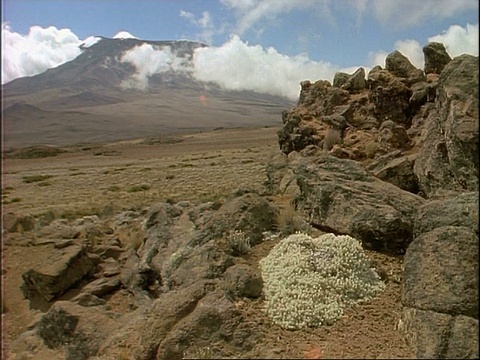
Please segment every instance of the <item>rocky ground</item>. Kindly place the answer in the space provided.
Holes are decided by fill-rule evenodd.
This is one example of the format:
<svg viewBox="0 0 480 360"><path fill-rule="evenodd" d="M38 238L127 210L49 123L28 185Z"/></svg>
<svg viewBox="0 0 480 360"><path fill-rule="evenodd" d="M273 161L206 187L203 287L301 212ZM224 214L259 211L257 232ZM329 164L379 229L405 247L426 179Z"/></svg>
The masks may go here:
<svg viewBox="0 0 480 360"><path fill-rule="evenodd" d="M220 200L244 185L260 191L266 178L266 166L272 154L277 152L276 132L279 128L263 128L248 130L226 130L187 136L179 143L143 145L139 142L117 143L87 150L71 149L54 157L34 159L5 159L4 214L15 213L16 219L27 218L25 229L3 234L3 271L2 276L4 287L3 340L4 352L12 351L12 342L20 336L35 319L49 308L32 309L20 289L23 273L50 262L61 250L56 247L65 238L70 238L71 224L86 215L99 215L97 226L100 230L95 239L91 238L96 244L105 244L115 236L113 222L114 214L131 209L140 212L151 204L169 199L199 201ZM230 353L230 357L307 358L323 357L328 358L410 358L412 354L396 328L401 314L400 287L402 257L368 252L380 264L389 277L386 291L370 303L349 309L343 319L331 327L298 331L287 331L273 325L264 313L264 299L236 299L235 305L253 331L264 336L244 352ZM129 314L135 309L133 295L121 288L106 297L109 311L116 314ZM30 349L20 348L10 352L10 358L65 358L65 351L60 348L53 350L32 343ZM28 215L32 214L37 220L51 211L52 220L64 217L67 226L53 230L28 228ZM242 258L244 263L256 268L259 262L279 240L263 241ZM213 356L223 351L217 344L205 342L200 346L191 345L190 356L202 356L201 352L210 346ZM51 178L35 182L25 182L27 176L52 175ZM128 192L128 188L146 183L151 188L138 192ZM63 295L60 299L71 299L80 292L79 286ZM279 195L270 199L280 206L285 202ZM88 238L88 234L81 234L74 240L82 242ZM114 204L114 210L105 211L109 204ZM113 185L119 189L111 191Z"/></svg>

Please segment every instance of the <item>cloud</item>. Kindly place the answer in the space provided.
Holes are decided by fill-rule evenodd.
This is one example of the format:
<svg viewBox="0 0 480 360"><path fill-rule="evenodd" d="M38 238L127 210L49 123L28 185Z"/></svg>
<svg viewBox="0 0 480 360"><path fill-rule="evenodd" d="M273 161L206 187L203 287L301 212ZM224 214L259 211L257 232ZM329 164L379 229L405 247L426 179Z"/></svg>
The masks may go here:
<svg viewBox="0 0 480 360"><path fill-rule="evenodd" d="M478 56L479 50L479 24L470 25L472 24L467 24L465 28L457 25L453 25L447 30L441 34L428 38L428 42L440 42L444 44L449 54L453 57L466 53Z"/></svg>
<svg viewBox="0 0 480 360"><path fill-rule="evenodd" d="M190 22L201 29L201 31L198 35L197 41L198 40L205 43L209 45L213 43L213 37L216 32L220 32L220 29L217 29L209 12L205 10L202 14L202 16L197 19L193 13L182 10L180 12L180 16L187 19Z"/></svg>
<svg viewBox="0 0 480 360"><path fill-rule="evenodd" d="M273 48L264 48L258 45L250 45L242 40L237 36L232 36L230 40L218 47L207 47L197 48L194 52L193 58L181 57L171 51L170 47L156 47L146 44L133 48L124 54L121 60L135 65L137 72L124 86L139 89L146 89L148 85L148 78L154 74L163 73L171 71L188 75L199 81L214 83L227 90L247 90L285 97L295 100L298 96L300 89L300 82L309 79L313 81L321 79L328 79L332 80L335 73L339 68L325 62L316 62L311 60L305 55L290 57L280 54Z"/></svg>
<svg viewBox="0 0 480 360"><path fill-rule="evenodd" d="M273 48L264 48L258 45L250 45L235 35L227 42L219 47L199 48L195 50L193 60L194 66L193 75L198 81L213 82L228 90L249 90L297 99L300 88L299 83L304 80L332 79L338 68L326 62L316 62L311 60L305 55L290 57L280 54Z"/></svg>
<svg viewBox="0 0 480 360"><path fill-rule="evenodd" d="M289 12L296 9L307 9L316 6L317 8L320 4L325 4L329 2L328 0L304 0L300 1L284 0L220 0L221 3L235 12L237 17L237 23L235 33L240 35L251 29L255 24L266 18L271 19L281 14ZM325 8L324 10L329 10Z"/></svg>
<svg viewBox="0 0 480 360"><path fill-rule="evenodd" d="M373 12L376 18L383 23L390 26L407 27L418 25L427 20L432 19L445 19L467 11L478 10L479 4L477 0L402 0L372 0L370 5L373 7Z"/></svg>
<svg viewBox="0 0 480 360"><path fill-rule="evenodd" d="M50 68L56 67L77 57L82 52L79 47L82 43L74 33L69 29L58 29L52 26L47 28L42 28L38 26L31 27L27 35L22 35L14 32L8 24L2 23L2 84L6 83L18 77L31 76L41 73Z"/></svg>
<svg viewBox="0 0 480 360"><path fill-rule="evenodd" d="M138 39L138 37L136 37L130 33L126 31L120 31L112 38L117 39L128 39L132 38L134 39Z"/></svg>
<svg viewBox="0 0 480 360"><path fill-rule="evenodd" d="M423 69L424 65L424 56L422 48L429 42L439 42L444 44L447 51L452 58L465 53L478 56L479 48L479 28L478 24L473 25L468 24L464 27L457 25L451 26L441 34L429 37L423 46L417 40L399 40L394 45L394 49L399 51L403 54L418 68ZM388 53L382 50L382 51L373 52L369 54L371 65L376 65L385 66L385 59Z"/></svg>
<svg viewBox="0 0 480 360"><path fill-rule="evenodd" d="M136 74L130 79L121 84L123 87L132 88L143 90L148 88L148 78L153 75L156 74L166 73L171 71L176 72L188 73L192 71L190 65L188 57L180 57L176 54L172 52L170 46L160 47L155 47L149 44L142 44L131 49L122 56L121 61L133 64L137 70Z"/></svg>

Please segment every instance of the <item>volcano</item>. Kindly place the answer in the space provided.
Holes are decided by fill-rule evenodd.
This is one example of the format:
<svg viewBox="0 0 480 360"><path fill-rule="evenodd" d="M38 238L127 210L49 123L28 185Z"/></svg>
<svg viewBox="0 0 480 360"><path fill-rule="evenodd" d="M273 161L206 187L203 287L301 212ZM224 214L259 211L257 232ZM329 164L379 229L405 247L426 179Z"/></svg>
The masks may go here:
<svg viewBox="0 0 480 360"><path fill-rule="evenodd" d="M189 71L180 71L171 63L158 63L158 59L148 58L141 59L145 64L154 63L162 69L158 72L143 74L146 80L143 86L135 85L140 77L140 71L134 63L125 60L125 55L133 49L146 46L156 50L166 51L181 61L184 68L193 68L192 60L195 50L207 45L191 41L151 41L135 39L113 39L100 37L99 41L88 47L81 45L82 53L73 60L34 76L16 79L2 86L2 97L3 141L5 147L21 147L35 145L63 146L80 143L95 143L208 130L219 128L270 126L281 124L281 111L294 105L292 101L286 98L248 91L228 91L215 84L197 81Z"/></svg>

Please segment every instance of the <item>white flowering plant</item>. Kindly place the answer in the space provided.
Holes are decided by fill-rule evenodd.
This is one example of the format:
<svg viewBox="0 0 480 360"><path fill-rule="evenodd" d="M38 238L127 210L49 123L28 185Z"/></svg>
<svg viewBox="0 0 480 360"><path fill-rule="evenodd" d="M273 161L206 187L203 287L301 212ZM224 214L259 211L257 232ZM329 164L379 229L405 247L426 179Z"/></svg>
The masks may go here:
<svg viewBox="0 0 480 360"><path fill-rule="evenodd" d="M286 329L298 329L306 327L317 327L323 325L330 325L342 317L345 308L350 305L362 301L367 301L383 290L386 286L371 266L369 260L364 253L360 241L346 235L338 236L331 234L326 234L316 238L311 237L305 234L298 233L289 236L278 243L265 258L260 261L260 265L263 279L267 313L274 323Z"/></svg>

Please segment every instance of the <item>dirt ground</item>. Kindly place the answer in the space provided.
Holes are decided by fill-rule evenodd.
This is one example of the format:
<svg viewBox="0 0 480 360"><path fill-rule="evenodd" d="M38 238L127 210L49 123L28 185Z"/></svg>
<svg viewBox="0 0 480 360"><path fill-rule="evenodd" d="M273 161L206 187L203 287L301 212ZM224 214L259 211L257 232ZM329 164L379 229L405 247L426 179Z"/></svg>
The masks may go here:
<svg viewBox="0 0 480 360"><path fill-rule="evenodd" d="M145 144L144 139L100 145L69 147L67 152L54 157L35 159L5 159L3 163L2 201L3 214L13 213L17 216L33 215L37 217L50 212L56 217L74 218L94 214L108 220L116 212L132 208L143 209L158 201L175 200L210 200L220 198L240 188L261 189L266 176L265 167L271 155L279 149L276 140L276 127L222 130L180 136L174 139L158 139ZM272 324L264 313L262 300L242 300L236 304L256 329L266 334L259 357L272 358L414 358L396 327L401 314L400 291L402 259L367 251L388 276L386 291L371 301L348 309L343 318L332 326L306 330L286 331ZM55 250L51 244L42 245L34 230L17 233L5 233L2 228L2 301L5 307L2 317L2 349L8 349L10 343L21 334L40 312L32 310L20 292L21 274L37 264L47 261ZM246 260L255 267L277 242L272 240L256 246ZM118 309L129 308L120 293L114 300ZM49 360L56 358L52 353Z"/></svg>

